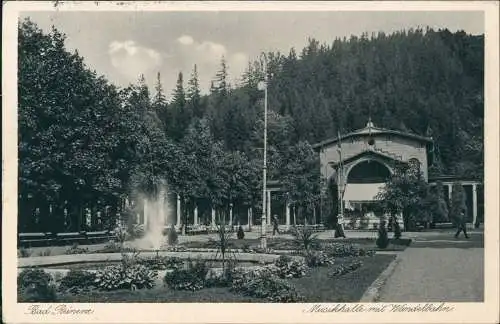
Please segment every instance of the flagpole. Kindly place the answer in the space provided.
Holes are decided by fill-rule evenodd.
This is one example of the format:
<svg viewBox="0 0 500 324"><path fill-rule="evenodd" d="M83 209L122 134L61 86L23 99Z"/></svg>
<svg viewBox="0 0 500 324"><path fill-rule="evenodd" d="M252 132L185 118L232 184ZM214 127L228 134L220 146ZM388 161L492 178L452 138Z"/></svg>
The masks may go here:
<svg viewBox="0 0 500 324"><path fill-rule="evenodd" d="M268 100L267 87L267 59L265 55L264 56L263 64L264 70L264 82L263 86L264 94L264 141L263 164L263 186L262 207L261 230L261 248L266 249L267 247L266 219L266 198L267 164L267 104Z"/></svg>
<svg viewBox="0 0 500 324"><path fill-rule="evenodd" d="M339 190L338 195L339 202L338 203L339 208L338 212L337 223L337 227L336 231L337 231L339 236L345 238L344 229L343 230L344 212L343 200L345 188L343 173L342 149L341 144L341 140L340 131L338 131L338 148L337 148L339 155L338 179L338 186Z"/></svg>

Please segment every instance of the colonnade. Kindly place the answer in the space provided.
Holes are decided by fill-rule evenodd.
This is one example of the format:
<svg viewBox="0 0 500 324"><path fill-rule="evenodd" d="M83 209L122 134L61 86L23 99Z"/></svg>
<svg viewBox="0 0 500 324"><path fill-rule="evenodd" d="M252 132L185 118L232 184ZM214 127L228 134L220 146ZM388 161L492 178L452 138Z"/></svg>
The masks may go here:
<svg viewBox="0 0 500 324"><path fill-rule="evenodd" d="M182 218L181 197L177 194L176 201L175 223L173 220L169 221L167 213L163 212L161 216L164 220L164 225L168 226L173 225L177 228L180 228L182 224ZM275 190L266 190L266 222L270 228L272 223L271 206L271 193ZM150 223L150 218L148 200L144 200L143 205L143 218L141 222L140 215L137 215L137 223L141 223L146 226ZM296 220L295 210L288 201L286 204L285 217L285 224L279 224L284 225L288 228L291 224L291 216ZM193 210L192 224L186 224L186 225L195 227L201 225L199 221L199 213L198 206L195 206ZM247 226L252 227L254 218L254 211L252 207L247 207ZM210 227L216 227L216 209L212 208L211 211L211 216ZM233 224L233 206L229 205L229 224ZM259 219L262 215L258 215Z"/></svg>
<svg viewBox="0 0 500 324"><path fill-rule="evenodd" d="M478 200L477 187L479 183L478 182L470 181L461 181L462 188L463 187L468 186L472 186L472 224L475 224L477 219L478 213ZM454 182L442 182L442 185L447 188L448 196L448 201L450 202L452 201L453 187ZM432 183L431 185L436 185L436 183Z"/></svg>

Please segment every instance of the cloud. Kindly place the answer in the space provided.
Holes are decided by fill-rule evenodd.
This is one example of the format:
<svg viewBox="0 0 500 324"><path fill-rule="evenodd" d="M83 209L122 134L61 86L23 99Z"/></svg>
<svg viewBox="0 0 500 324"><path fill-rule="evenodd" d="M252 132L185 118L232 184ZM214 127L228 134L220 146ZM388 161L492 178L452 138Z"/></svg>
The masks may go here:
<svg viewBox="0 0 500 324"><path fill-rule="evenodd" d="M196 50L201 54L204 54L206 58L210 60L215 59L220 60L221 57L227 55L227 50L225 46L221 44L209 41L204 41L196 46Z"/></svg>
<svg viewBox="0 0 500 324"><path fill-rule="evenodd" d="M194 43L194 39L191 36L187 35L181 35L177 40L180 44L185 45L192 45Z"/></svg>
<svg viewBox="0 0 500 324"><path fill-rule="evenodd" d="M210 82L220 68L221 59L224 57L228 66L229 81L233 84L237 84L238 80L241 76L248 64L248 55L242 52L235 52L231 51L223 44L210 40L198 40L189 35L184 34L176 39L176 52L177 62L168 62L172 70L183 70L185 74L190 73L193 65L197 63L200 83L203 93L208 91Z"/></svg>
<svg viewBox="0 0 500 324"><path fill-rule="evenodd" d="M130 79L129 82L134 82L140 74L147 74L161 66L162 62L162 57L160 53L153 49L141 46L130 40L121 42L119 41L114 41L109 44L108 53L112 66L124 76Z"/></svg>

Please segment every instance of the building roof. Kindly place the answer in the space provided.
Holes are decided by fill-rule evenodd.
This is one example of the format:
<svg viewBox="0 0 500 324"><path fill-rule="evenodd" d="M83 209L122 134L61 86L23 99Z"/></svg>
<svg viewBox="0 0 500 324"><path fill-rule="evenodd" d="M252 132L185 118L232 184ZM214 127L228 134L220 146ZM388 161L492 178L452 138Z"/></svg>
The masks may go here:
<svg viewBox="0 0 500 324"><path fill-rule="evenodd" d="M457 182L466 181L474 181L481 182L484 180L480 178L472 176L467 176L447 175L440 175L438 176L429 176L429 182L440 182L438 181L447 182L452 182L459 181Z"/></svg>
<svg viewBox="0 0 500 324"><path fill-rule="evenodd" d="M376 127L374 125L370 118L364 128L356 130L352 132L314 144L312 148L319 148L339 142L351 137L370 135L387 134L394 135L402 137L409 138L422 142L428 143L432 143L433 139L430 137L426 137L406 132L399 131Z"/></svg>

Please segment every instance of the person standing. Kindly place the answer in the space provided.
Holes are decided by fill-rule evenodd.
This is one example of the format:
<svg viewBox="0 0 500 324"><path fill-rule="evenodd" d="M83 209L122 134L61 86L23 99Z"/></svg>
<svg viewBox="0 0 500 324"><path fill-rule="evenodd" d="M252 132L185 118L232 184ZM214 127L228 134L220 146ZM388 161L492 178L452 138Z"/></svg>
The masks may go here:
<svg viewBox="0 0 500 324"><path fill-rule="evenodd" d="M277 215L273 215L273 221L272 219L273 227L273 235L274 237L275 233L281 234L279 232L279 225Z"/></svg>
<svg viewBox="0 0 500 324"><path fill-rule="evenodd" d="M455 238L458 238L458 235L463 231L466 238L468 239L469 237L466 230L466 223L465 214L463 210L462 210L458 219L457 220L457 231L455 235Z"/></svg>

